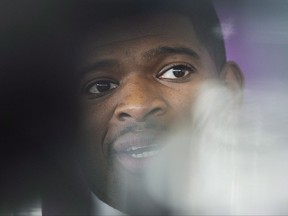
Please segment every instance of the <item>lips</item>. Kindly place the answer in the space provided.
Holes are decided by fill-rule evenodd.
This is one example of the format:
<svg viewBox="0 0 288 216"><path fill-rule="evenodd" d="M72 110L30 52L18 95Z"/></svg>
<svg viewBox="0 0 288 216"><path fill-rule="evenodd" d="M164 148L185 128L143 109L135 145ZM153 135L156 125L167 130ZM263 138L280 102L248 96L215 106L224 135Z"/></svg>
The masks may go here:
<svg viewBox="0 0 288 216"><path fill-rule="evenodd" d="M159 152L161 147L159 143L159 133L156 134L155 131L150 131L144 130L146 131L128 132L120 136L113 142L112 147L112 157L117 160L113 161L120 164L129 171L136 172L143 170L152 160Z"/></svg>
<svg viewBox="0 0 288 216"><path fill-rule="evenodd" d="M149 145L151 146L137 147L131 147L125 150L127 151L125 151L128 155L129 153L131 157L136 158L144 158L151 157L155 155L160 151L157 149L158 145Z"/></svg>

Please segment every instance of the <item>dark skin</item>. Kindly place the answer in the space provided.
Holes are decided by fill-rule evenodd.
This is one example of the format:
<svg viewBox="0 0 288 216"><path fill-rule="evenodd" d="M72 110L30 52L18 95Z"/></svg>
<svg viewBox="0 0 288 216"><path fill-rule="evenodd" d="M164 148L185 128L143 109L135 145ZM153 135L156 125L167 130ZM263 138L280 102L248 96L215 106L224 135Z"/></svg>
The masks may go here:
<svg viewBox="0 0 288 216"><path fill-rule="evenodd" d="M119 188L129 188L125 194L136 194L141 184L141 173L150 159L154 157L154 151L149 148L138 152L125 152L130 147L138 148L154 146L155 142L159 143L167 134L171 134L177 125L187 125L187 119L193 118L190 114L197 97L197 91L203 82L210 80L215 80L223 82L233 90L241 89L243 80L241 72L235 63L228 61L221 71L217 71L215 63L204 46L199 41L191 23L186 16L175 14L161 14L141 15L115 22L107 22L97 34L92 34L84 40L82 50L79 54L80 58L80 69L84 74L81 80L83 115L83 132L88 141L86 146L87 168L92 190L103 200L113 206L123 210L123 204L119 201L124 196L119 192ZM121 179L122 173L138 180L134 184L127 186Z"/></svg>

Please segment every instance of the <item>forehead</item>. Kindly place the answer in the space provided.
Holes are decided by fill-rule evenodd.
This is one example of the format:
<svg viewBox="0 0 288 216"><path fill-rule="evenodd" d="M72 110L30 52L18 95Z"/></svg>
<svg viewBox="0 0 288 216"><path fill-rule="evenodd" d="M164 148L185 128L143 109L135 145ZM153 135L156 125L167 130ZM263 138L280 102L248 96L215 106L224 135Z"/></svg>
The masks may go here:
<svg viewBox="0 0 288 216"><path fill-rule="evenodd" d="M102 23L94 27L85 40L92 41L100 46L114 42L147 36L154 35L178 35L178 31L179 32L183 33L183 30L188 31L193 31L193 26L188 17L181 15L169 13L150 13L146 14L142 14L120 18L115 18Z"/></svg>
<svg viewBox="0 0 288 216"><path fill-rule="evenodd" d="M180 42L189 41L198 42L198 40L192 24L188 17L179 14L167 13L159 13L155 14L151 13L149 14L138 14L131 16L120 18L115 18L101 23L94 27L88 32L82 40L81 47L85 49L85 53L90 50L99 49L107 47L114 45L120 45L132 41L141 40L147 38L161 38L161 40L169 40L173 42L173 40Z"/></svg>
<svg viewBox="0 0 288 216"><path fill-rule="evenodd" d="M113 19L103 22L99 25L93 27L90 31L85 34L80 43L80 48L77 52L77 66L81 70L91 64L102 59L118 58L129 55L135 59L148 51L162 46L175 47L184 47L189 48L196 52L201 58L205 59L206 63L214 64L209 55L205 47L199 42L192 23L187 16L174 13L151 13L147 14L139 14L122 18Z"/></svg>

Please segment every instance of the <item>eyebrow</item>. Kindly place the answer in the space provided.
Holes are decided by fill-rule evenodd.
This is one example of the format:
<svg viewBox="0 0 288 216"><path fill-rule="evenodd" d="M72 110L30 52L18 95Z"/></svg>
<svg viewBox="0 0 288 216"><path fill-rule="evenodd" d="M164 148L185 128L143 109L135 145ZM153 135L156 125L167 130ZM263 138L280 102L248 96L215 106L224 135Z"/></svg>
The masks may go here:
<svg viewBox="0 0 288 216"><path fill-rule="evenodd" d="M193 50L189 48L185 47L181 47L159 46L161 47L154 48L147 51L143 54L143 58L150 59L171 54L186 55L196 59L200 59L200 56ZM91 64L83 70L82 69L80 74L77 74L81 76L81 77L90 72L105 68L114 67L119 65L119 62L115 59L104 59Z"/></svg>
<svg viewBox="0 0 288 216"><path fill-rule="evenodd" d="M144 53L143 57L149 59L154 58L160 56L172 54L188 55L189 56L196 59L200 59L200 56L193 50L189 48L185 47L174 47L166 46L162 46L150 50Z"/></svg>
<svg viewBox="0 0 288 216"><path fill-rule="evenodd" d="M81 70L81 76L82 76L92 71L96 71L100 69L112 67L114 66L114 67L119 65L118 61L113 59L104 59L88 65L88 66L83 69L85 70Z"/></svg>

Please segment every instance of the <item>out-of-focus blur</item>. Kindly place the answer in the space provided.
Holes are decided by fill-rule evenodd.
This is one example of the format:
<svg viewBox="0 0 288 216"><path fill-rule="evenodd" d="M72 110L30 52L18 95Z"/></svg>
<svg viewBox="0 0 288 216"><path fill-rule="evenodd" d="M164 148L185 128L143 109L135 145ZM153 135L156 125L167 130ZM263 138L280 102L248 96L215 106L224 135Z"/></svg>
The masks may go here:
<svg viewBox="0 0 288 216"><path fill-rule="evenodd" d="M286 111L288 107L287 87L282 82L271 84L265 83L274 91L262 89L246 90L247 97L241 109L237 111L233 105L238 97L222 86L211 83L206 83L199 94L199 99L194 111L196 117L193 128L181 130L167 139L168 146L147 173L147 185L148 189L155 199L171 210L175 214L197 215L201 214L222 215L277 215L282 214L287 216L288 210L287 206L288 196L288 175L286 171L288 167L288 148L287 144L288 132L288 115Z"/></svg>
<svg viewBox="0 0 288 216"><path fill-rule="evenodd" d="M169 210L172 215L206 215L288 215L288 147L287 143L288 137L288 65L287 61L288 53L288 1L223 1L214 1L220 17L225 38L228 60L234 60L239 64L245 76L245 85L243 94L237 94L216 83L206 83L198 95L199 100L192 112L195 119L191 128L179 128L164 141L168 145L146 173L147 190L154 199ZM243 103L240 109L235 109L235 104L239 98L243 98Z"/></svg>
<svg viewBox="0 0 288 216"><path fill-rule="evenodd" d="M197 215L201 214L222 215L288 215L288 147L287 143L288 137L288 65L287 61L288 53L288 1L214 1L222 23L226 46L228 60L234 60L239 64L245 76L245 86L243 94L243 104L241 109L237 111L231 106L238 98L223 87L212 83L207 83L200 92L198 104L193 112L196 119L195 128L186 129L166 139L170 146L162 155L157 166L151 166L151 170L147 174L147 187L156 199L176 214Z"/></svg>

